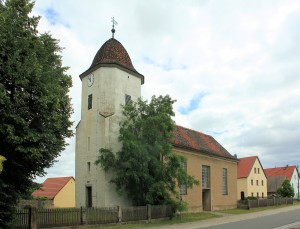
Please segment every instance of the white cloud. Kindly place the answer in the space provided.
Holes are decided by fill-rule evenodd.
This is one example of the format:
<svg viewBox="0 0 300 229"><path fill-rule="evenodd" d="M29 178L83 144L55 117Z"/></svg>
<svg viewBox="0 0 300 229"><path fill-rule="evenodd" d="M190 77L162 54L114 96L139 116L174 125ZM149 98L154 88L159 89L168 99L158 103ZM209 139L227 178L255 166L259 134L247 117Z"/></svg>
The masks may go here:
<svg viewBox="0 0 300 229"><path fill-rule="evenodd" d="M51 0L47 1L37 1L34 13L42 15L40 30L50 31L65 49L63 53L63 64L70 67L69 73L73 79L73 86L70 95L73 99L75 113L72 117L76 126L80 118L81 94L81 82L78 76L89 67L96 53L103 43L111 37L111 26L110 19L113 15L119 24L116 28L116 37L127 50L137 71L145 76L145 83L142 87L142 96L150 100L152 95L169 94L178 101L174 107L176 114L175 121L180 125L213 135L228 151L241 157L245 156L258 155L264 167L279 166L285 164L300 164L300 159L295 157L299 148L300 116L300 82L299 49L300 2L295 0L266 2L256 1L155 1L86 1L64 1ZM75 139L72 139L70 147L63 153L59 163L48 170L49 175L62 174L66 176L74 174ZM187 107L196 96L204 92L208 94L189 113L184 115L179 112L180 107ZM57 24L45 16L48 8L54 11Z"/></svg>

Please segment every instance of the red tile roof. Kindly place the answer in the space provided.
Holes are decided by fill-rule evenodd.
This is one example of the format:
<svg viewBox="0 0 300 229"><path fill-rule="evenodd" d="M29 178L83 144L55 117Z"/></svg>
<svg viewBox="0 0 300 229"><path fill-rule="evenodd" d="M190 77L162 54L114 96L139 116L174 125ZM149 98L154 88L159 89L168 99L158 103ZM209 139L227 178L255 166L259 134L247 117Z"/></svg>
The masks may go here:
<svg viewBox="0 0 300 229"><path fill-rule="evenodd" d="M113 38L107 40L98 51L94 59L90 68L94 67L100 63L113 63L118 64L135 72L137 72L133 66L130 58L126 50L120 42Z"/></svg>
<svg viewBox="0 0 300 229"><path fill-rule="evenodd" d="M69 181L71 179L76 180L71 176L69 177L62 177L52 178L48 178L43 182L41 190L37 190L33 192L32 196L35 197L47 197L53 199L58 193Z"/></svg>
<svg viewBox="0 0 300 229"><path fill-rule="evenodd" d="M134 74L141 78L141 84L144 84L144 76L137 72L133 66L132 62L126 50L122 44L114 38L110 38L112 39L107 40L101 47L96 54L92 63L89 69L84 72L80 75L80 78L84 77L96 68L100 66L114 64L118 66L120 66L128 70L129 70L129 72Z"/></svg>
<svg viewBox="0 0 300 229"><path fill-rule="evenodd" d="M248 177L251 170L257 157L258 156L250 156L252 157L239 158L239 161L237 167L237 178L246 178Z"/></svg>
<svg viewBox="0 0 300 229"><path fill-rule="evenodd" d="M286 176L287 178L287 179L291 180L293 173L296 168L296 166L287 166L283 167L273 168L265 169L265 174L266 172L267 177L280 176Z"/></svg>
<svg viewBox="0 0 300 229"><path fill-rule="evenodd" d="M175 125L176 129L175 130L172 134L174 138L171 142L172 145L176 147L183 148L208 154L218 156L224 157L232 159L237 159L233 156L223 147L211 136L209 135L177 125Z"/></svg>

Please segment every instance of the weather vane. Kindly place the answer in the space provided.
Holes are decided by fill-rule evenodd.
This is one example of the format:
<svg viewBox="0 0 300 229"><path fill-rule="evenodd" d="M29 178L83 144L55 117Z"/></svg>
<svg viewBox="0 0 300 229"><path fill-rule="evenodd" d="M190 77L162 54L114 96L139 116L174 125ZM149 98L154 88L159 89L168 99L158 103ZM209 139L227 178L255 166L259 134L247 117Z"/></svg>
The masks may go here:
<svg viewBox="0 0 300 229"><path fill-rule="evenodd" d="M113 24L111 32L112 32L112 38L114 38L114 35L115 31L114 26L117 26L118 24L116 20L115 20L113 16L111 19L111 21Z"/></svg>

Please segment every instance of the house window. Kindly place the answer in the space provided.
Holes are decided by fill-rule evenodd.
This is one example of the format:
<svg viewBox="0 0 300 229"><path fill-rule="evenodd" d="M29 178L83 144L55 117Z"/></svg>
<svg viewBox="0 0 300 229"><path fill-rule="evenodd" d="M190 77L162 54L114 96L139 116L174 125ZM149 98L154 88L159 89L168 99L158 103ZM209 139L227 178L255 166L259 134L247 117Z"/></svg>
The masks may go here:
<svg viewBox="0 0 300 229"><path fill-rule="evenodd" d="M180 187L180 195L186 195L187 193L187 185L185 184L180 184L179 189ZM181 162L181 167L182 165L183 170L187 171L186 168L186 162Z"/></svg>
<svg viewBox="0 0 300 229"><path fill-rule="evenodd" d="M87 162L87 171L90 172L91 163L89 162Z"/></svg>
<svg viewBox="0 0 300 229"><path fill-rule="evenodd" d="M264 198L264 193L262 191L262 198Z"/></svg>
<svg viewBox="0 0 300 229"><path fill-rule="evenodd" d="M251 196L254 197L254 193L252 192L251 191Z"/></svg>
<svg viewBox="0 0 300 229"><path fill-rule="evenodd" d="M261 183L263 187L264 185L264 183L262 179Z"/></svg>
<svg viewBox="0 0 300 229"><path fill-rule="evenodd" d="M253 179L251 179L251 185L253 185Z"/></svg>
<svg viewBox="0 0 300 229"><path fill-rule="evenodd" d="M257 198L259 198L259 192L257 192Z"/></svg>
<svg viewBox="0 0 300 229"><path fill-rule="evenodd" d="M223 181L223 185L222 183L223 189L223 195L227 195L228 194L227 185L227 169L225 168L223 168L223 176L222 174Z"/></svg>
<svg viewBox="0 0 300 229"><path fill-rule="evenodd" d="M260 174L260 168L258 168L258 174Z"/></svg>
<svg viewBox="0 0 300 229"><path fill-rule="evenodd" d="M256 175L256 168L254 168L254 172Z"/></svg>
<svg viewBox="0 0 300 229"><path fill-rule="evenodd" d="M208 166L202 166L202 187L207 188L209 188L210 187L209 174L210 167Z"/></svg>
<svg viewBox="0 0 300 229"><path fill-rule="evenodd" d="M259 186L259 181L257 179L256 182L257 186Z"/></svg>
<svg viewBox="0 0 300 229"><path fill-rule="evenodd" d="M91 109L92 109L92 94L88 95L88 110Z"/></svg>
<svg viewBox="0 0 300 229"><path fill-rule="evenodd" d="M131 96L126 94L125 95L125 106L129 105L131 100Z"/></svg>

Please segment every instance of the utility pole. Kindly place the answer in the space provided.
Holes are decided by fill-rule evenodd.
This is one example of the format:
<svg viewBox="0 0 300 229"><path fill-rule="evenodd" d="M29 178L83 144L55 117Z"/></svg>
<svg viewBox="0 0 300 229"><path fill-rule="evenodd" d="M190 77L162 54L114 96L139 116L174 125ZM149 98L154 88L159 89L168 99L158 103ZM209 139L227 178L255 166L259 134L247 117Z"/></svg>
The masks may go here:
<svg viewBox="0 0 300 229"><path fill-rule="evenodd" d="M297 171L298 185L298 192L297 199L299 202L299 165L297 165Z"/></svg>

